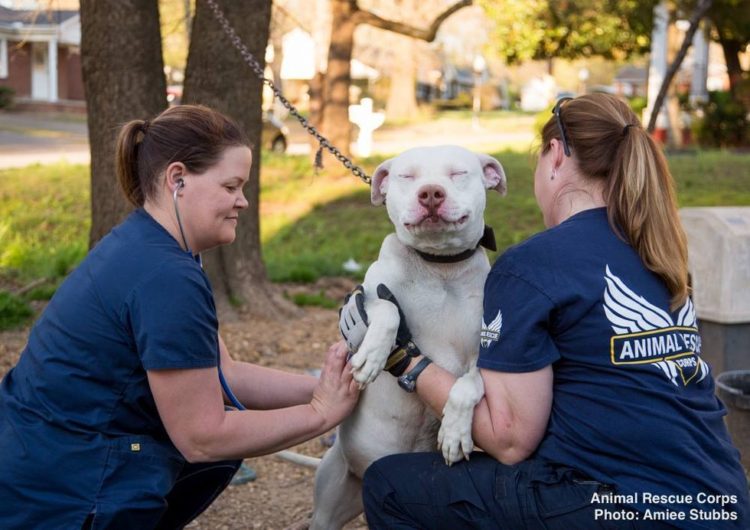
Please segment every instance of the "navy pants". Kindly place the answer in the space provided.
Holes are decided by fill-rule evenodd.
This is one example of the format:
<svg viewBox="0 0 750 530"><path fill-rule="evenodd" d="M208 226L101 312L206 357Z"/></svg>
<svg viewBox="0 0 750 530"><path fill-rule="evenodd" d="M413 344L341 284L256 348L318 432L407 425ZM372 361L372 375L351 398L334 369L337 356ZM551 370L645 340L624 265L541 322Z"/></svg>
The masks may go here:
<svg viewBox="0 0 750 530"><path fill-rule="evenodd" d="M157 527L158 530L166 530L181 529L204 512L229 484L242 462L241 460L198 464L186 464L176 483L166 499L168 507Z"/></svg>
<svg viewBox="0 0 750 530"><path fill-rule="evenodd" d="M165 499L167 507L155 529L160 530L175 530L183 528L207 509L210 505L228 485L241 464L242 460L194 464L186 464L170 492ZM95 528L95 518L92 513L83 525L83 530Z"/></svg>
<svg viewBox="0 0 750 530"><path fill-rule="evenodd" d="M503 465L485 453L474 452L469 460L447 467L440 453L418 453L394 455L378 460L369 467L364 476L363 497L367 522L370 529L427 529L431 530L486 529L520 530L525 529L564 530L619 529L674 529L664 524L644 525L643 521L627 521L627 517L635 517L635 512L624 506L608 504L592 504L593 493L611 493L610 486L588 479L571 468L555 466L533 459L511 466Z"/></svg>

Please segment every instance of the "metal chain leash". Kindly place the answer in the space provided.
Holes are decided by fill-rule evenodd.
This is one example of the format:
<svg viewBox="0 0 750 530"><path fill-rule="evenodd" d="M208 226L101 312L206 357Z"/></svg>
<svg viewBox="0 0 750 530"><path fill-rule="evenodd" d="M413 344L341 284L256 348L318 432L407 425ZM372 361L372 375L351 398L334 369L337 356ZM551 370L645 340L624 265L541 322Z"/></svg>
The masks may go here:
<svg viewBox="0 0 750 530"><path fill-rule="evenodd" d="M239 51L243 59L263 83L268 86L283 105L300 123L308 133L312 135L319 143L320 147L316 156L316 167L319 167L322 149L326 149L336 157L342 165L367 184L371 185L371 178L360 167L355 164L321 134L309 122L280 91L273 82L265 77L263 68L241 40L219 7L215 0L205 0L235 48Z"/></svg>

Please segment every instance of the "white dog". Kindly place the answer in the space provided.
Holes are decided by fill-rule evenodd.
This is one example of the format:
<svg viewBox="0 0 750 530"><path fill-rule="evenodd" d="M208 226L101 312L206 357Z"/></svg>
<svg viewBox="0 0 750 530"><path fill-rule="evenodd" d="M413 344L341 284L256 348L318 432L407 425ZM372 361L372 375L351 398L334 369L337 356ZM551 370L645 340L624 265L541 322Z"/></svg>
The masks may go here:
<svg viewBox="0 0 750 530"><path fill-rule="evenodd" d="M378 458L395 453L441 450L448 464L459 461L472 451L471 425L474 407L485 392L476 364L479 347L484 283L490 267L485 252L477 246L485 233L484 214L487 188L506 193L506 178L502 167L496 159L454 145L412 149L381 164L373 176L371 195L374 205L386 203L388 214L397 231L384 239L378 260L368 269L364 282L366 311L369 319L369 327L357 352L351 359L355 380L367 386L353 414L340 425L335 445L326 453L316 474L315 506L311 529L338 529L362 512L361 479L367 467ZM399 314L396 305L377 296L377 286L382 283L390 289L400 304L415 343L426 356L459 378L451 390L441 421L416 395L399 388L396 378L387 373L380 375L394 344L399 324Z"/></svg>

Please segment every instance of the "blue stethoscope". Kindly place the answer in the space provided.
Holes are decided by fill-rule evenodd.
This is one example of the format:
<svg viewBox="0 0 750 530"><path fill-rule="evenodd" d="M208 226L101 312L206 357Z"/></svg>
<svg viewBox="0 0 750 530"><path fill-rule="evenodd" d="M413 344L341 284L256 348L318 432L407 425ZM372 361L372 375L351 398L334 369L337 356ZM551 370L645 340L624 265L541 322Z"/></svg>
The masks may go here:
<svg viewBox="0 0 750 530"><path fill-rule="evenodd" d="M181 236L185 247L190 256L193 257L194 255L187 242L178 206L178 193L185 185L184 179L179 179L178 184L173 193L173 200L176 217ZM246 410L233 393L227 383L220 366L220 353L217 346L217 362L219 378L222 388L225 394L231 402L233 406L240 410ZM200 253L195 258L201 268L203 268L202 259Z"/></svg>

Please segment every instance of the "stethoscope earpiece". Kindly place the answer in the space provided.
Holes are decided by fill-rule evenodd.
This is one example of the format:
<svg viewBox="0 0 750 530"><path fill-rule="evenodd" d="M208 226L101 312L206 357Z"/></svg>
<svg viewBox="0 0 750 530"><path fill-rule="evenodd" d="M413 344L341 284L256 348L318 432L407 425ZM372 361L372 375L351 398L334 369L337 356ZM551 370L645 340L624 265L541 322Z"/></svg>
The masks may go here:
<svg viewBox="0 0 750 530"><path fill-rule="evenodd" d="M185 183L184 179L180 178L177 182L177 186L174 191L173 196L173 201L175 212L176 218L180 232L186 251L192 254L186 238L180 214L178 206L178 192L185 187Z"/></svg>

